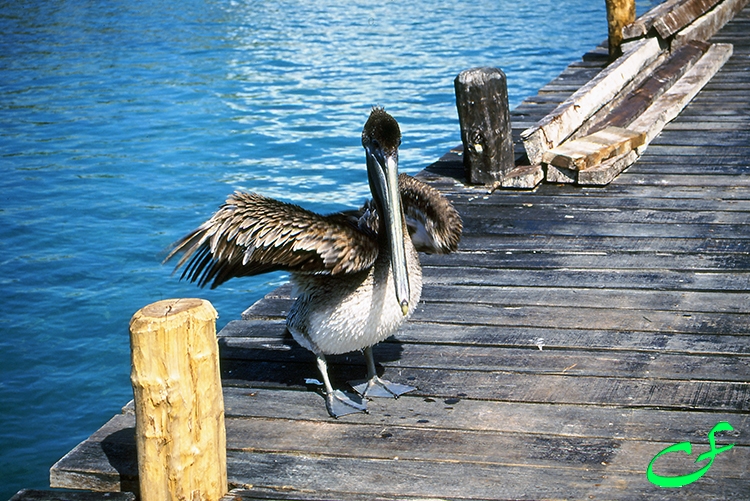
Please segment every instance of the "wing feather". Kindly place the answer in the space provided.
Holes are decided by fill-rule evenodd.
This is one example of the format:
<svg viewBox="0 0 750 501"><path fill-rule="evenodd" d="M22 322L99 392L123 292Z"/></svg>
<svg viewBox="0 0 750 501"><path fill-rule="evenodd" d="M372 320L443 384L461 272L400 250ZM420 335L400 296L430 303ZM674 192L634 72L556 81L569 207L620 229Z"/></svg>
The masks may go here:
<svg viewBox="0 0 750 501"><path fill-rule="evenodd" d="M359 229L356 213L323 216L294 205L255 194L237 192L232 195L209 220L177 242L165 261L169 260L178 254L183 254L177 264L175 270L185 266L181 277L204 286L210 283L212 289L233 277L248 276L278 270L313 273L333 274L354 273L371 267L378 254L377 238L373 233Z"/></svg>
<svg viewBox="0 0 750 501"><path fill-rule="evenodd" d="M462 234L462 222L460 216L449 200L444 197L438 190L411 176L401 173L399 177L399 188L406 221L412 241L419 252L445 254L456 251Z"/></svg>

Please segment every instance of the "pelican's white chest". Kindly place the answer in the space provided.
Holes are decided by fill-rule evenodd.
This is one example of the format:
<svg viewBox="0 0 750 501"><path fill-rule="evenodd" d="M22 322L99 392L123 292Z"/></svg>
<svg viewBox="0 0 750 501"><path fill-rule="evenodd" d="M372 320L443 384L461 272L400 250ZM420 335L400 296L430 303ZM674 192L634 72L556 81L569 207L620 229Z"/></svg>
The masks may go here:
<svg viewBox="0 0 750 501"><path fill-rule="evenodd" d="M410 290L409 312L404 316L397 301L389 255L380 255L371 269L353 275L331 276L294 274L292 280L297 298L287 317L287 325L295 340L302 346L320 355L339 354L363 349L384 340L396 331L414 311L421 296L422 278L418 255L408 236L405 240Z"/></svg>

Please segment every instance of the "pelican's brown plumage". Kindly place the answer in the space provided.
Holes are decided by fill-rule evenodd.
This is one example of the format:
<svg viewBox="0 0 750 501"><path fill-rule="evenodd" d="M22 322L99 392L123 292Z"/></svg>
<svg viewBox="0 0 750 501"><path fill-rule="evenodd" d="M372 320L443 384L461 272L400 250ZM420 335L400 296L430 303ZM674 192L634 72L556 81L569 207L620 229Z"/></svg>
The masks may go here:
<svg viewBox="0 0 750 501"><path fill-rule="evenodd" d="M177 243L168 259L177 253L185 251L176 268L191 260L182 277L198 283L201 287L210 284L212 289L234 277L249 276L278 270L329 274L352 273L369 268L376 259L378 252L377 241L374 235L358 227L358 218L353 214L340 213L320 215L294 205L253 193L234 192L211 218Z"/></svg>
<svg viewBox="0 0 750 501"><path fill-rule="evenodd" d="M421 294L421 271L417 252L448 253L456 250L462 230L461 218L451 204L436 190L409 175L397 173L398 153L401 137L398 123L381 108L374 108L363 130L362 143L366 151L368 176L373 198L358 210L321 216L298 206L251 193L234 192L210 219L176 243L167 260L183 252L176 268L185 266L182 277L201 285L215 287L232 278L282 270L290 272L297 298L287 318L288 329L299 344L315 353L326 390L327 411L334 417L366 410L366 403L354 395L333 389L328 376L325 355L365 350L369 379L353 387L363 396L397 396L415 388L379 379L376 373L371 347L392 334L414 310Z"/></svg>

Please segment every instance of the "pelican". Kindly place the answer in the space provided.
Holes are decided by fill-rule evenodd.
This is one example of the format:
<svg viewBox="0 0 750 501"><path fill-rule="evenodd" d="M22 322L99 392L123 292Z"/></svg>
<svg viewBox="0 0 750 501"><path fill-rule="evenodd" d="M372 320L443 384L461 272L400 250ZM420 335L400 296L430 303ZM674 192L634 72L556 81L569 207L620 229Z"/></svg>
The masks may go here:
<svg viewBox="0 0 750 501"><path fill-rule="evenodd" d="M371 112L362 132L362 144L365 150L368 179L373 198L358 210L320 215L298 206L252 193L234 192L210 219L177 242L165 261L182 252L175 271L186 264L181 277L214 288L232 278L279 270L289 271L295 299L287 318L287 328L300 345L314 353L324 386L327 412L334 418L356 412L366 412L366 399L372 397L396 397L417 388L384 380L377 375L372 347L395 332L415 310L421 295L422 277L417 251L443 254L456 251L462 230L462 222L455 208L437 190L406 174L398 175L398 151L401 141L400 125L383 108L375 107ZM367 367L367 379L351 384L357 394L334 389L329 378L325 356L363 350Z"/></svg>

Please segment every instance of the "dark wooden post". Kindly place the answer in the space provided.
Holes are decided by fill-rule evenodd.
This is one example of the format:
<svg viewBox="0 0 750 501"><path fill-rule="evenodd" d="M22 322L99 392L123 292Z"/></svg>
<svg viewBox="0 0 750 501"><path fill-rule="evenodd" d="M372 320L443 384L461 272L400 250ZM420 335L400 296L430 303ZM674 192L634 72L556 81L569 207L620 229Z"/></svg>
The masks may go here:
<svg viewBox="0 0 750 501"><path fill-rule="evenodd" d="M606 5L608 25L608 39L609 57L611 61L615 59L621 55L622 32L623 27L635 21L635 0L606 0Z"/></svg>
<svg viewBox="0 0 750 501"><path fill-rule="evenodd" d="M466 178L469 183L496 186L515 166L509 109L506 76L501 70L496 68L481 67L462 71L454 81L463 148L463 161Z"/></svg>

